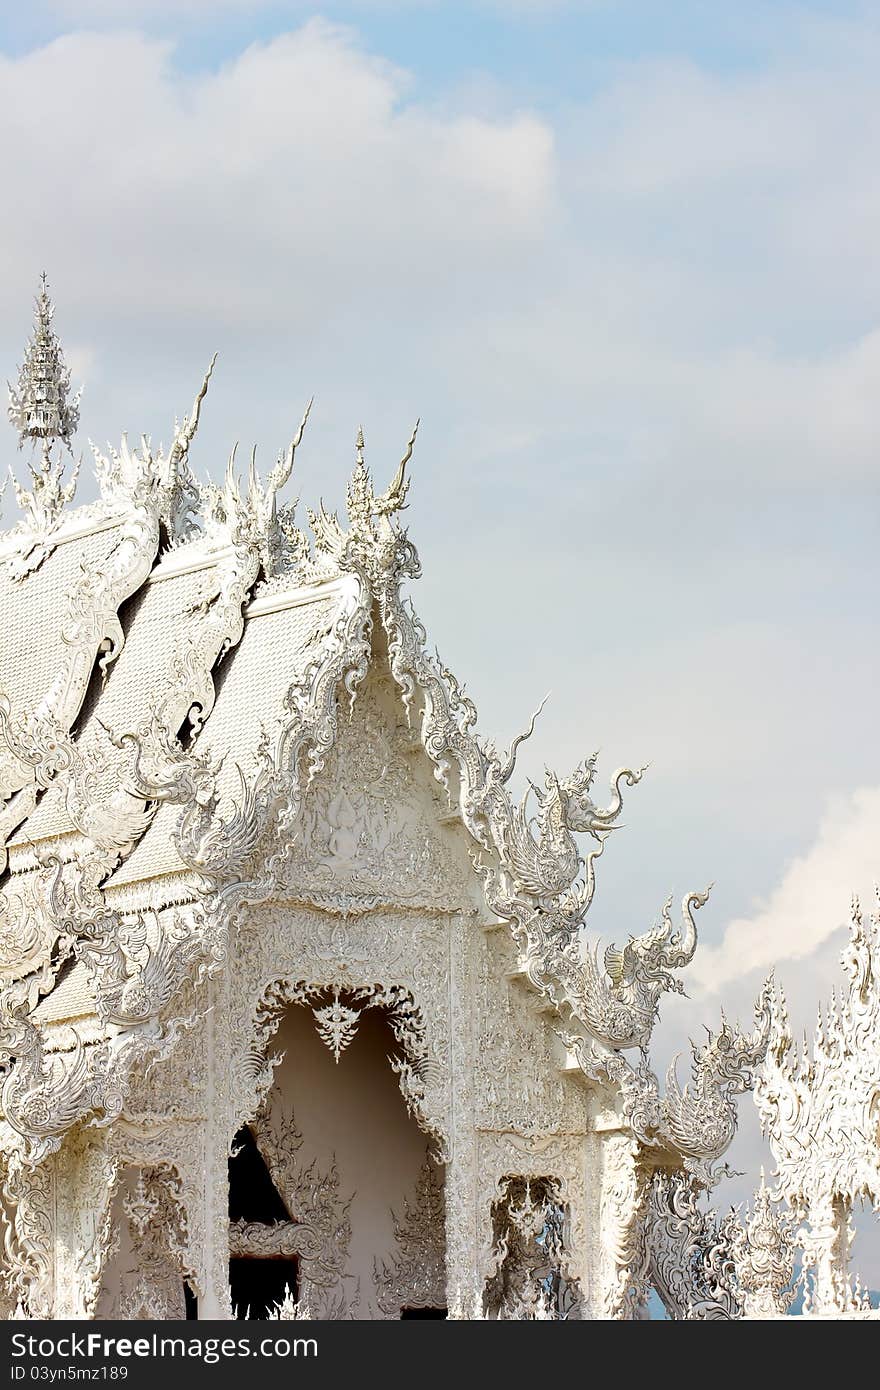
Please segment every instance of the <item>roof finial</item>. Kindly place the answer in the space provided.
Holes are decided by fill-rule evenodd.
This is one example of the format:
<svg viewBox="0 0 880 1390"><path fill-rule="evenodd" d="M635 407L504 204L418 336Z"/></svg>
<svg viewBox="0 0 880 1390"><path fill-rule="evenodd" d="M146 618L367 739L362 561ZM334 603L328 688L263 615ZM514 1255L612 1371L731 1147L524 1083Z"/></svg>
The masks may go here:
<svg viewBox="0 0 880 1390"><path fill-rule="evenodd" d="M9 386L8 418L19 433L19 448L23 447L25 440L42 441L43 460L47 459L53 442L60 439L69 450L79 419L80 391L70 396L70 376L59 341L52 327L55 308L49 296L47 278L43 271L35 302L36 308L33 334L27 345L19 376L17 390Z"/></svg>
<svg viewBox="0 0 880 1390"><path fill-rule="evenodd" d="M33 333L27 345L16 388L9 385L8 418L18 433L20 449L28 439L32 445L40 444L39 462L27 461L32 483L31 491L20 486L13 476L14 493L26 519L26 528L31 537L9 561L15 579L20 579L39 566L54 547L48 542L65 506L74 498L80 461L75 464L67 484L63 483L64 466L60 458L52 458L53 445L59 440L69 451L79 419L80 391L70 395L70 376L59 341L52 327L54 306L49 296L47 278L43 271L35 302L36 309Z"/></svg>
<svg viewBox="0 0 880 1390"><path fill-rule="evenodd" d="M364 440L363 430L360 425L357 432L356 443L357 458L356 462L359 467L365 467L364 454L365 443Z"/></svg>

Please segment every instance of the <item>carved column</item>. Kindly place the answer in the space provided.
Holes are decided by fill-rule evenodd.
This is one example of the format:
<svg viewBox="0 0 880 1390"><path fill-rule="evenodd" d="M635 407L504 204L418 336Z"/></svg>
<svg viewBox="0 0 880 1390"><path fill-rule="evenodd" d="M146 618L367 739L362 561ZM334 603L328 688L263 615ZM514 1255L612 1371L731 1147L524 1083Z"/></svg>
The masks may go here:
<svg viewBox="0 0 880 1390"><path fill-rule="evenodd" d="M450 926L449 1008L450 1012L451 1114L449 1152L445 1178L447 1284L447 1306L449 1319L469 1319L482 1316L483 1280L479 1257L485 1230L491 1245L491 1217L488 1198L485 1211L480 1211L481 1186L478 1180L478 1138L474 1127L472 990L476 929L467 918L457 917Z"/></svg>
<svg viewBox="0 0 880 1390"><path fill-rule="evenodd" d="M638 1316L645 1299L645 1278L646 1256L644 1233L644 1221L646 1205L646 1182L639 1163L639 1144L627 1130L615 1130L603 1134L601 1165L601 1192L599 1206L599 1243L601 1261L594 1284L594 1316L612 1319L631 1319Z"/></svg>
<svg viewBox="0 0 880 1390"><path fill-rule="evenodd" d="M16 1153L9 1156L9 1169L3 1184L3 1197L8 1216L8 1228L4 1234L4 1275L9 1281L9 1295L13 1308L21 1303L33 1318L52 1318L54 1310L54 1278L55 1266L53 1253L55 1188L55 1166L51 1157L35 1167L26 1166Z"/></svg>
<svg viewBox="0 0 880 1390"><path fill-rule="evenodd" d="M565 1239L565 1269L568 1276L577 1286L580 1296L578 1304L568 1317L584 1320L589 1318L597 1279L597 1247L596 1232L598 1227L599 1207L598 1195L601 1181L601 1145L595 1135L587 1135L581 1142L581 1157L579 1181L569 1183L567 1189L568 1218Z"/></svg>
<svg viewBox="0 0 880 1390"><path fill-rule="evenodd" d="M199 1320L231 1320L232 1312L229 1287L228 1154L231 1132L229 1060L231 1053L229 1036L228 985L227 975L213 981L208 985L208 1008L205 1020L205 1039L207 1063L207 1096L203 1156L203 1236L198 1276L199 1288Z"/></svg>
<svg viewBox="0 0 880 1390"><path fill-rule="evenodd" d="M119 1163L103 1142L77 1133L70 1137L56 1156L57 1174L55 1228L55 1293L54 1317L58 1319L83 1319L93 1316L105 1262L112 1241L111 1210Z"/></svg>
<svg viewBox="0 0 880 1390"><path fill-rule="evenodd" d="M804 1238L804 1263L812 1267L814 1276L811 1294L811 1309L813 1313L826 1315L844 1312L849 1308L851 1295L848 1267L849 1248L851 1239L848 1206L844 1199L829 1192L823 1191L812 1196L809 1205L809 1231Z"/></svg>

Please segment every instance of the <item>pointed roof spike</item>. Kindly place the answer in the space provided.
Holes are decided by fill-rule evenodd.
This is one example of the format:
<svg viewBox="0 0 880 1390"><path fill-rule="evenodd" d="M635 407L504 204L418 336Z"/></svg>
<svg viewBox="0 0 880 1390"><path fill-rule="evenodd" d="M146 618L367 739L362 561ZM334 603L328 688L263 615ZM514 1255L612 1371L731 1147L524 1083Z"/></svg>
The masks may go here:
<svg viewBox="0 0 880 1390"><path fill-rule="evenodd" d="M70 375L59 340L52 327L55 308L49 296L47 278L43 271L35 301L34 329L25 350L16 388L9 384L8 418L18 434L20 450L27 441L40 448L38 461L28 460L27 466L33 484L30 491L12 478L15 496L31 530L47 537L54 530L65 507L74 498L81 459L76 462L67 483L63 483L64 465L61 459L52 457L53 445L59 441L72 454L72 439L78 424L81 389L71 396ZM17 555L11 562L18 579L38 567L55 546L41 544Z"/></svg>
<svg viewBox="0 0 880 1390"><path fill-rule="evenodd" d="M293 472L295 453L302 440L304 432L314 401L313 395L307 404L297 431L286 451L280 453L275 465L269 474L266 485L266 495L274 508L274 502L277 495L289 480Z"/></svg>
<svg viewBox="0 0 880 1390"><path fill-rule="evenodd" d="M185 416L181 425L175 427L174 438L169 454L169 463L186 463L189 448L198 429L202 402L205 398L217 359L218 353L214 352L194 401L190 416Z"/></svg>
<svg viewBox="0 0 880 1390"><path fill-rule="evenodd" d="M520 745L532 736L537 720L550 697L551 692L548 691L538 705L532 715L526 728L515 736L508 751L500 770L501 782L507 782L514 771L517 752Z"/></svg>
<svg viewBox="0 0 880 1390"><path fill-rule="evenodd" d="M412 457L414 445L421 420L417 419L404 453L401 459L394 477L382 497L377 500L378 510L387 513L403 510L405 506L405 501L409 486L409 481L405 477L406 467Z"/></svg>

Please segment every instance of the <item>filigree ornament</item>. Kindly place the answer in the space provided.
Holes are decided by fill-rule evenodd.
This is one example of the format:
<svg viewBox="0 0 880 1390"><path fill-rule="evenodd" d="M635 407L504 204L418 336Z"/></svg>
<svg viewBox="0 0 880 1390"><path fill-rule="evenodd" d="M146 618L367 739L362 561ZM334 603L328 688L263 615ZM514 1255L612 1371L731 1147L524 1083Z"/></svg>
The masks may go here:
<svg viewBox="0 0 880 1390"><path fill-rule="evenodd" d="M189 1235L185 1210L182 1204L182 1182L170 1168L138 1168L123 1197L122 1209L128 1225L128 1235L133 1257L129 1266L121 1274L119 1291L110 1315L123 1320L181 1319L185 1317L184 1280L190 1273Z"/></svg>
<svg viewBox="0 0 880 1390"><path fill-rule="evenodd" d="M291 1216L290 1223L281 1222L270 1225L239 1221L230 1224L230 1253L234 1255L298 1258L299 1316L307 1309L309 1318L320 1320L355 1316L360 1294L346 1270L351 1233L349 1209L353 1197L341 1198L339 1173L334 1162L326 1173L320 1170L315 1160L305 1166L298 1157L303 1138L296 1126L292 1110L287 1110L269 1097L250 1126L258 1148L265 1161L272 1180ZM294 1315L288 1300L286 1317Z"/></svg>
<svg viewBox="0 0 880 1390"><path fill-rule="evenodd" d="M726 1320L739 1317L741 1311L737 1296L735 1267L731 1241L734 1215L722 1223L714 1212L700 1205L701 1186L694 1178L682 1170L667 1172L661 1170L654 1174L651 1184L646 1230L648 1260L646 1278L660 1296L670 1317L674 1319Z"/></svg>
<svg viewBox="0 0 880 1390"><path fill-rule="evenodd" d="M418 554L402 526L415 430L386 491L374 487L359 434L344 526L334 513L310 512L314 544L296 527L295 506L279 504L309 414L264 482L253 460L243 485L230 458L223 484L197 487L188 462L210 368L187 419L176 425L171 447L94 451L109 553L76 580L61 619L65 657L34 710L15 710L0 696L0 730L15 767L0 825L18 835L0 900L0 1043L6 1306L34 1315L88 1315L114 1238L99 1202L66 1294L56 1277L59 1230L83 1134L100 1140L83 1190L94 1194L104 1163L137 1168L123 1217L138 1265L118 1305L124 1316L179 1314L184 1269L212 1317L229 1316L227 1253L296 1254L302 1277L297 1301L284 1300L279 1318L355 1316L360 1295L347 1266L351 1215L335 1169L302 1164L294 1121L262 1109L279 1058L268 1049L283 1010L294 1002L311 1008L320 1037L343 1067L363 1010L382 1009L396 1043L389 1058L408 1108L447 1167L443 1192L429 1163L395 1224L396 1248L374 1270L384 1317L408 1307L448 1307L452 1317L548 1318L637 1315L651 1258L673 1301L688 1311L780 1298L781 1258L763 1206L746 1227L700 1225L694 1210L734 1132L737 1100L763 1058L771 1028L767 996L751 1035L725 1023L696 1053L687 1083L670 1067L663 1095L646 1054L661 1001L693 957L704 893L687 894L677 917L667 902L656 925L606 949L584 942L598 864L642 769L618 770L606 799L596 793L596 755L516 797L510 792L518 751L538 717L501 752L478 734L476 706L428 643L401 585L419 574ZM321 606L298 673L240 764L234 794L205 748L221 661L233 662L245 624L290 602L307 608L314 596ZM98 705L80 735L71 734L97 661L104 675L125 641L119 607L144 584L161 549L174 573L205 571L160 689L148 691L129 727L105 727ZM253 1135L292 1219L272 1227L227 1221L225 1163L229 1135L252 1115ZM108 876L173 805L174 874L106 888ZM26 818L54 783L70 825L50 843L28 845ZM667 1189L651 1183L651 1163L676 1169ZM59 386L56 425L76 423ZM870 991L861 956L859 997Z"/></svg>
<svg viewBox="0 0 880 1390"><path fill-rule="evenodd" d="M768 1191L763 1176L751 1210L730 1212L722 1218L701 1200L701 1186L693 1175L683 1170L655 1172L651 1184L646 1226L647 1280L659 1295L672 1319L724 1320L783 1316L795 1293L796 1221L792 1214L777 1209L781 1197Z"/></svg>
<svg viewBox="0 0 880 1390"><path fill-rule="evenodd" d="M781 1194L771 1192L767 1187L762 1169L760 1184L751 1210L746 1210L732 1236L731 1246L743 1317L763 1319L785 1315L794 1295L798 1282L795 1277L797 1249L796 1235L797 1219L794 1213L781 1207Z"/></svg>
<svg viewBox="0 0 880 1390"><path fill-rule="evenodd" d="M502 1196L493 1206L493 1266L485 1289L485 1315L498 1319L563 1320L576 1315L581 1295L569 1271L567 1248L567 1215L557 1183L554 1179L506 1177L502 1183Z"/></svg>
<svg viewBox="0 0 880 1390"><path fill-rule="evenodd" d="M358 1010L349 1008L340 1003L338 991L335 991L332 1004L313 1010L319 1036L332 1053L337 1064L342 1054L354 1039L360 1015Z"/></svg>

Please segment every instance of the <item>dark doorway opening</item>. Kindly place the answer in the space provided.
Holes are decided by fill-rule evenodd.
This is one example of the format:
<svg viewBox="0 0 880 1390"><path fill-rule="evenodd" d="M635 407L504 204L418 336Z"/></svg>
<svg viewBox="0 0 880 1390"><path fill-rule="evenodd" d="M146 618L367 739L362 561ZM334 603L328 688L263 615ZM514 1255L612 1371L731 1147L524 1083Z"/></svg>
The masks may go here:
<svg viewBox="0 0 880 1390"><path fill-rule="evenodd" d="M417 1319L447 1319L448 1314L446 1308L425 1307L427 1308L401 1308L400 1320Z"/></svg>
<svg viewBox="0 0 880 1390"><path fill-rule="evenodd" d="M248 1256L231 1258L229 1264L230 1292L234 1316L238 1319L259 1320L267 1318L269 1312L284 1300L286 1294L289 1290L295 1299L297 1295L297 1263L296 1259L280 1258L262 1259Z"/></svg>
<svg viewBox="0 0 880 1390"><path fill-rule="evenodd" d="M250 1129L245 1125L236 1134L229 1163L229 1222L269 1228L290 1224L290 1214L275 1185ZM260 1255L258 1242L255 1254L240 1253L231 1257L229 1263L230 1296L234 1315L237 1319L262 1320L290 1293L295 1300L298 1296L298 1273L296 1257Z"/></svg>
<svg viewBox="0 0 880 1390"><path fill-rule="evenodd" d="M259 1222L265 1224L290 1221L291 1217L273 1182L250 1129L245 1125L236 1134L233 1146L233 1153L229 1160L229 1217L231 1221Z"/></svg>

